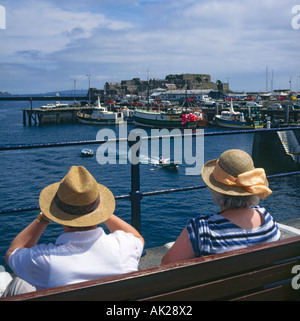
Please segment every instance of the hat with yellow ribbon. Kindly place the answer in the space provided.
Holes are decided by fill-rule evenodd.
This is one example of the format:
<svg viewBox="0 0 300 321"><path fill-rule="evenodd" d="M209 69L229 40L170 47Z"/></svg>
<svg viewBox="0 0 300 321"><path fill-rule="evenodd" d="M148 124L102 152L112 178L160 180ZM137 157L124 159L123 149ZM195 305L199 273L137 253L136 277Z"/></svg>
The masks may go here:
<svg viewBox="0 0 300 321"><path fill-rule="evenodd" d="M251 156L247 153L238 149L232 149L226 151L217 159L209 161L203 166L202 173L202 177L207 186L216 191L223 194L235 196L242 196L255 195L262 199L264 199L272 193L268 186L268 183L265 172L263 168L255 168Z"/></svg>

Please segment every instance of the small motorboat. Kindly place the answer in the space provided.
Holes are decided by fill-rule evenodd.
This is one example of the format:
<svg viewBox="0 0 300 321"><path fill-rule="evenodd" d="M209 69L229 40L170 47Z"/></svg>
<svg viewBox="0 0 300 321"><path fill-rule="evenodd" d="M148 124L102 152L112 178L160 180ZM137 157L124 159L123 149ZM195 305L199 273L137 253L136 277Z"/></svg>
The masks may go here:
<svg viewBox="0 0 300 321"><path fill-rule="evenodd" d="M94 151L90 149L82 149L81 152L82 157L90 157L94 156Z"/></svg>
<svg viewBox="0 0 300 321"><path fill-rule="evenodd" d="M162 168L176 169L177 168L179 163L178 162L170 161L163 161L165 162L160 162L156 164L155 165Z"/></svg>

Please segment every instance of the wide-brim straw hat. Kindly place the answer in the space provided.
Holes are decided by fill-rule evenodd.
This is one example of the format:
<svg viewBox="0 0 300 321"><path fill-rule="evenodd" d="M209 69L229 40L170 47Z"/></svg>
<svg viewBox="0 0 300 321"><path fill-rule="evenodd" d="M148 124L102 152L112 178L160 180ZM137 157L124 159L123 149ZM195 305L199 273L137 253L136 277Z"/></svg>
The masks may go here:
<svg viewBox="0 0 300 321"><path fill-rule="evenodd" d="M41 191L39 201L40 208L42 212L46 217L55 222L66 226L77 227L87 227L96 225L105 221L113 214L115 207L115 199L111 191L106 187L98 183L85 167L81 166L72 166L66 176L59 182L57 182L48 186Z"/></svg>
<svg viewBox="0 0 300 321"><path fill-rule="evenodd" d="M240 174L253 170L255 167L252 159L250 155L242 150L236 149L226 150L218 159L214 159L209 161L203 166L202 171L202 177L206 185L213 190L226 195L239 196L243 196L254 195L243 188L245 187L238 186L226 185L218 181L214 177L213 172L215 168L217 161L219 166L228 174L234 177L236 177Z"/></svg>

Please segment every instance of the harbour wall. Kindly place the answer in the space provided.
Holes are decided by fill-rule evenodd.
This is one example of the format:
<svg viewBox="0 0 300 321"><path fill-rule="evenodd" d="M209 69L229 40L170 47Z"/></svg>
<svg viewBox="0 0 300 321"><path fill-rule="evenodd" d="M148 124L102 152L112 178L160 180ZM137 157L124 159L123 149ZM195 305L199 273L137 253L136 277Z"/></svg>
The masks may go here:
<svg viewBox="0 0 300 321"><path fill-rule="evenodd" d="M288 153L284 147L282 140L281 140L277 131L267 131L262 132L258 132L254 133L254 136L252 150L252 156L256 167L260 167L267 168L271 165L270 170L276 172L278 169L282 171L299 170L300 166L300 157L294 158L292 154ZM293 132L298 142L298 147L300 144L300 130L294 130Z"/></svg>

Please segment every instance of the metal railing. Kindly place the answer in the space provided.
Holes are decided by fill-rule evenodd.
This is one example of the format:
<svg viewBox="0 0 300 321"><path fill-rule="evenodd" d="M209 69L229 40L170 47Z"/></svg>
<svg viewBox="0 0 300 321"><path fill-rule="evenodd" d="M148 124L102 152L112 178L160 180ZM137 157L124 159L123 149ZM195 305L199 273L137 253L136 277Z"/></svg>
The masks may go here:
<svg viewBox="0 0 300 321"><path fill-rule="evenodd" d="M182 192L206 188L206 185L201 185L179 188L146 192L141 192L140 187L140 163L135 164L131 164L131 189L128 195L115 196L115 200L128 199L131 201L131 223L137 230L141 231L141 200L145 197L156 195L166 194L178 192ZM138 139L146 140L155 138L160 139L173 137L177 135L173 135L171 136L157 136L141 137L137 136L135 141L122 138L107 140L98 140L78 141L72 142L52 143L40 144L20 145L0 146L0 151L35 149L45 148L62 147L80 145L97 145L110 142L115 142L127 141L130 148L137 143ZM189 136L193 136L201 135L206 136L229 135L234 135L254 133L275 131L296 130L300 129L300 127L287 127L283 128L260 129L248 130L237 130L231 131L211 132L198 134L196 133L189 134ZM40 210L38 206L29 206L31 207L22 208L0 209L0 215ZM300 175L300 171L290 172L268 175L268 179L296 175ZM139 149L136 154L139 158ZM184 137L183 133L180 137Z"/></svg>

